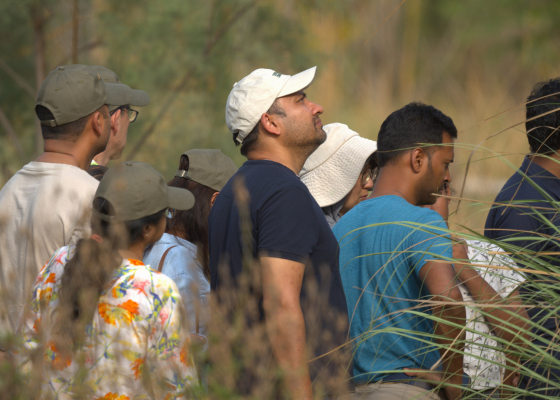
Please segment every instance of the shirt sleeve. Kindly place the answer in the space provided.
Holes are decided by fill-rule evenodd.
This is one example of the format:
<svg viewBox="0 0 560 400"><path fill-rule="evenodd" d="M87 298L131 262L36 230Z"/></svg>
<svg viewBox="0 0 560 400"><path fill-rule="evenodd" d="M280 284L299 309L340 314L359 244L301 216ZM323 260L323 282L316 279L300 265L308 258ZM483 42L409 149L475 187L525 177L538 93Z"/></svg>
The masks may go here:
<svg viewBox="0 0 560 400"><path fill-rule="evenodd" d="M556 250L559 247L555 239L547 239L547 235L554 236L557 231L549 226L550 222L554 225L559 226L560 222L558 215L554 214L549 214L542 210L532 210L528 208L518 208L514 202L510 207L499 207L491 209L492 218L489 217L485 229L485 235L490 238L497 240L509 239L505 243L530 251ZM528 202L522 206L545 207L550 208L550 204L543 202Z"/></svg>
<svg viewBox="0 0 560 400"><path fill-rule="evenodd" d="M200 307L199 288L197 274L197 264L194 258L188 254L188 251L179 245L168 252L162 271L171 278L176 284L181 297L187 318L189 329L191 333L196 333L196 325L197 313Z"/></svg>
<svg viewBox="0 0 560 400"><path fill-rule="evenodd" d="M319 228L316 211L311 195L304 189L297 186L288 186L283 188L270 197L257 212L257 246L259 254L265 254L269 256L300 262L304 262L309 259L319 237Z"/></svg>
<svg viewBox="0 0 560 400"><path fill-rule="evenodd" d="M450 260L452 257L452 244L444 219L434 211L424 214L414 223L410 225L412 229L407 241L408 247L405 251L409 252L411 263L417 275L419 275L421 268L430 260Z"/></svg>
<svg viewBox="0 0 560 400"><path fill-rule="evenodd" d="M27 370L30 367L28 362L33 351L37 349L41 344L41 334L42 313L41 306L47 307L51 300L62 277L63 270L55 267L65 264L67 261L69 251L69 247L63 247L55 252L47 264L44 265L37 276L31 292L32 293L31 300L23 307L18 325L18 331L21 336L22 341L17 353L17 357L18 363L23 370Z"/></svg>
<svg viewBox="0 0 560 400"><path fill-rule="evenodd" d="M185 397L191 386L197 381L196 372L190 350L190 339L188 330L183 326L185 315L181 305L182 301L175 284L163 275L158 274L153 276L156 283L156 292L155 296L159 297L153 314L151 318L151 329L148 346L148 358L151 362L149 375L152 379L152 387L156 398L175 399Z"/></svg>
<svg viewBox="0 0 560 400"><path fill-rule="evenodd" d="M504 254L504 250L498 246L486 242L475 240L471 240L467 242L469 248L468 251L469 258L472 262L476 263L481 275L493 289L503 297L507 297L511 293L517 289L519 285L526 280L524 275L516 271L517 264L512 258ZM493 268L493 266L510 268L509 269ZM487 269L483 265L490 265Z"/></svg>

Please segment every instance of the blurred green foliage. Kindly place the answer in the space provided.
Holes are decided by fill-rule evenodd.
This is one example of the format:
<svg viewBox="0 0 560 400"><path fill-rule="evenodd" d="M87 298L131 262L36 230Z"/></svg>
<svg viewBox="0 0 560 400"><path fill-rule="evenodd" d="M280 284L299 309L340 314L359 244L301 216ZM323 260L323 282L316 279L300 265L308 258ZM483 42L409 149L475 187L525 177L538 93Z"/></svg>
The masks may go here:
<svg viewBox="0 0 560 400"><path fill-rule="evenodd" d="M560 3L555 0L524 1L512 0L453 2L442 0L397 0L350 0L342 2L333 0L201 0L156 2L145 0L3 0L0 4L0 108L25 151L25 161L32 160L42 145L37 139L33 97L21 82L35 91L40 83L36 79L59 65L73 62L104 65L116 72L124 83L149 93L152 100L131 127L124 157L150 162L169 178L176 169L180 154L191 148L209 147L220 148L240 165L244 161L225 126L224 112L227 96L233 84L256 68L271 68L290 75L317 64L319 74L309 91L309 97L324 107L323 123L344 122L364 136L374 139L381 123L390 112L411 101L420 100L440 108L454 119L460 131L459 141L466 149L506 126L523 119L523 113L517 113L479 125L484 119L523 103L535 82L555 77L560 56L556 48L560 38ZM489 167L471 166L473 186L467 185L466 197L491 200L511 170L498 161L493 167L495 182L478 184L475 178ZM517 165L528 148L521 125L486 143L492 151L509 154L513 163ZM5 131L5 123L0 125L0 186L25 163ZM458 146L457 165L454 169L456 186L461 176L468 153ZM38 44L43 39L44 66L38 66ZM72 44L75 28L78 33L76 55ZM468 224L472 226L481 223L481 217ZM77 21L72 15L77 4Z"/></svg>

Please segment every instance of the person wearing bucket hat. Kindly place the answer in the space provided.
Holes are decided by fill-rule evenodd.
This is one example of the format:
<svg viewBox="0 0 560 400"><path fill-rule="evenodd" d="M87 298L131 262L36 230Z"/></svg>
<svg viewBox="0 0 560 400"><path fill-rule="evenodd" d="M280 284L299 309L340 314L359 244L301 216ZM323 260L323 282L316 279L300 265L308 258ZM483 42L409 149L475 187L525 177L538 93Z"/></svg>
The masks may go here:
<svg viewBox="0 0 560 400"><path fill-rule="evenodd" d="M24 340L18 355L22 364L35 363L31 355L38 348L43 348L44 358L40 356L43 373L41 384L42 398L57 396L72 398L87 387L88 395L93 398L131 398L140 396L160 399L182 397L185 390L195 382L197 375L189 354L190 336L184 328L180 294L173 280L151 269L140 261L147 246L159 240L165 229L165 215L168 208L184 210L194 206L194 196L185 189L168 187L162 175L148 164L137 162L125 162L109 169L103 177L95 194L91 224L93 233L90 238L82 239L75 245L64 246L57 250L38 275L32 291L34 300L29 302L20 327ZM139 375L144 368L150 374ZM78 382L70 386L66 382Z"/></svg>
<svg viewBox="0 0 560 400"><path fill-rule="evenodd" d="M226 122L235 142L248 160L223 188L210 213L209 234L211 287L219 304L233 309L226 312L225 319L244 311L237 308L247 291L236 286L247 277L262 276L262 289L252 291L258 312L249 322L249 328L258 330L266 323L269 344L266 356L254 361L254 371L276 371L264 362L272 360L285 376L274 375L264 380L248 373L239 378L236 383L240 392L248 395L259 392L259 383L275 382L275 386L287 391L294 398L311 398L316 394L337 393L342 389L346 369L336 367L344 364L348 315L336 254L337 243L320 208L298 176L307 158L327 138L320 118L323 108L309 100L304 90L315 80L316 66L292 76L269 69L257 69L234 85L228 97L225 112ZM251 226L252 254L242 254L248 242L244 234L247 225ZM258 272L247 266L247 258L252 258L259 267ZM313 287L319 287L324 295L317 297ZM243 213L248 211L251 221L244 221Z"/></svg>
<svg viewBox="0 0 560 400"><path fill-rule="evenodd" d="M91 209L91 202L99 182L85 172L94 156L105 149L111 130L111 122L107 106L128 104L131 93L130 88L121 85L105 83L99 74L86 65L67 65L58 67L49 73L39 88L35 110L40 121L44 143L44 152L36 159L26 165L12 177L0 192L0 220L5 220L0 233L0 264L12 283L6 291L8 313L0 315L0 331L13 329L31 285L31 279L51 256L54 251L64 245L76 243L79 238L89 236L90 229L87 214Z"/></svg>
<svg viewBox="0 0 560 400"><path fill-rule="evenodd" d="M376 151L378 146L375 141L363 138L357 133L349 129L347 125L338 123L333 123L324 126L327 136L326 140L306 161L300 173L300 178L307 187L323 211L329 225L331 229L342 216L361 201L366 199L373 186L377 171Z"/></svg>
<svg viewBox="0 0 560 400"><path fill-rule="evenodd" d="M160 240L147 250L144 256L144 262L172 278L176 283L185 304L193 341L207 349L208 326L210 321L209 299L210 295L208 241L208 215L220 191L237 170L235 163L218 149L194 149L186 152L181 156L178 170L174 178L167 184L171 187L187 189L195 196L195 206L188 210L172 210L165 232Z"/></svg>
<svg viewBox="0 0 560 400"><path fill-rule="evenodd" d="M129 107L134 106L143 107L148 105L150 101L150 97L145 91L130 89L126 104L109 106L109 112L111 116L111 134L105 150L94 157L91 165L99 165L106 166L110 160L115 160L120 158L126 144L128 131L130 123L135 122L139 112ZM105 83L118 84L125 86L120 80L116 73L103 66L98 66L94 65L89 67L95 72L97 72Z"/></svg>

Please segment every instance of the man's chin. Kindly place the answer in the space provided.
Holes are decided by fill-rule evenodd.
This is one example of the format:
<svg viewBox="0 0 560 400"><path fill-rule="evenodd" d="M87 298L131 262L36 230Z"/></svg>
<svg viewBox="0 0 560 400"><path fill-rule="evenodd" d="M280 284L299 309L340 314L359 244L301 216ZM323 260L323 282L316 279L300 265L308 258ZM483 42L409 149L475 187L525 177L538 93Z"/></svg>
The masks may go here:
<svg viewBox="0 0 560 400"><path fill-rule="evenodd" d="M319 145L325 142L327 137L327 135L322 126L318 132L318 141Z"/></svg>

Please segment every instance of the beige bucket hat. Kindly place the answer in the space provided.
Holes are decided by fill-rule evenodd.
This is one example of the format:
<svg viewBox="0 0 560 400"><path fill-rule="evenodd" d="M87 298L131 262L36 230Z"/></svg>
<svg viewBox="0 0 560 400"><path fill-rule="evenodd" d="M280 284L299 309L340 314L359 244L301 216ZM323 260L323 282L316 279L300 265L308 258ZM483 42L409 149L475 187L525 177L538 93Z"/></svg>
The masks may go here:
<svg viewBox="0 0 560 400"><path fill-rule="evenodd" d="M356 183L367 159L377 150L377 142L360 137L358 133L351 130L347 125L339 123L332 123L323 127L327 135L326 141L313 152L306 161L299 175L301 180L308 188L320 207L327 207L340 201L349 193Z"/></svg>

